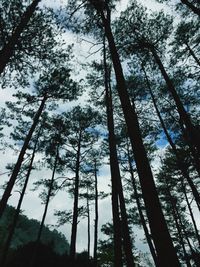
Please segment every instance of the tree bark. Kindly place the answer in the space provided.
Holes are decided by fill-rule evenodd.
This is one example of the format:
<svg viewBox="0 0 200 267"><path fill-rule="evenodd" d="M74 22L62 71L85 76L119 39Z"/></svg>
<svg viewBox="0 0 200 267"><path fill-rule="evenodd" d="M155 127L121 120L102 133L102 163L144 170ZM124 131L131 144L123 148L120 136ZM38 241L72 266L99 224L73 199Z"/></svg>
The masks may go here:
<svg viewBox="0 0 200 267"><path fill-rule="evenodd" d="M5 265L6 260L9 248L15 231L17 223L21 208L21 206L25 193L28 183L30 175L32 170L33 162L34 160L37 147L38 141L40 134L40 130L39 130L35 143L32 154L30 162L28 169L23 187L21 192L20 195L19 201L15 212L13 221L7 239L3 250L1 262L0 266L4 267Z"/></svg>
<svg viewBox="0 0 200 267"><path fill-rule="evenodd" d="M137 117L135 110L131 105L125 81L121 64L110 25L110 11L108 6L107 8L107 17L105 17L105 14L102 10L101 14L106 36L108 40L111 56L115 72L117 83L117 88L126 123L132 147L139 176L144 200L150 227L155 246L157 253L160 266L166 266L166 262L169 267L174 266L180 266L167 226L160 204L154 181L149 163L143 143Z"/></svg>
<svg viewBox="0 0 200 267"><path fill-rule="evenodd" d="M192 4L192 3L187 0L181 0L181 2L185 5L196 14L199 16L200 16L200 8L198 8Z"/></svg>
<svg viewBox="0 0 200 267"><path fill-rule="evenodd" d="M23 145L19 155L11 176L8 182L0 203L0 219L6 207L7 202L10 196L11 192L16 180L22 164L25 153L28 147L28 145L31 139L36 127L37 126L41 115L45 105L47 98L48 97L44 96L39 108L33 120L33 123L26 137Z"/></svg>
<svg viewBox="0 0 200 267"><path fill-rule="evenodd" d="M15 29L14 32L8 41L4 46L0 52L0 74L3 72L10 59L13 55L15 49L20 37L27 25L35 11L37 6L41 0L33 0L33 1L27 8L22 17L20 22Z"/></svg>
<svg viewBox="0 0 200 267"><path fill-rule="evenodd" d="M114 130L113 129L113 122L111 100L112 102L111 97L109 92L108 83L108 71L106 62L105 39L104 42L104 78L106 94L106 105L107 121L107 125L109 134L108 136L109 142L110 160L111 182L112 188L112 210L113 218L114 240L114 267L119 267L123 266L122 259L122 238L121 225L119 208L118 189L118 181L117 181L119 173L116 154Z"/></svg>
<svg viewBox="0 0 200 267"><path fill-rule="evenodd" d="M95 267L99 266L98 265L97 260L97 251L98 235L98 187L97 172L97 168L96 159L94 162L94 169L95 185L95 216L94 233L94 251L93 256L95 264Z"/></svg>
<svg viewBox="0 0 200 267"><path fill-rule="evenodd" d="M82 134L80 130L79 136L77 153L76 160L76 171L75 176L74 193L74 197L73 214L72 229L71 233L70 252L70 257L73 264L75 262L76 250L76 239L77 233L78 215L78 207L79 189L79 174L80 164L81 148L81 144Z"/></svg>

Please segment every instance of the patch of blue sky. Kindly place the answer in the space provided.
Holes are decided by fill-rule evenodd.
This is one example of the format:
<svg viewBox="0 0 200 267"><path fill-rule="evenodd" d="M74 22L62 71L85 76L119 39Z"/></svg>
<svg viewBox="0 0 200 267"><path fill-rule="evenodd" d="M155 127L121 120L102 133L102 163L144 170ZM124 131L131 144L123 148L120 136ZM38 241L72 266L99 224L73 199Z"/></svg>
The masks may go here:
<svg viewBox="0 0 200 267"><path fill-rule="evenodd" d="M168 143L167 138L166 140L166 136L163 131L162 133L161 131L161 135L160 133L158 140L156 142L156 146L159 148L164 148Z"/></svg>

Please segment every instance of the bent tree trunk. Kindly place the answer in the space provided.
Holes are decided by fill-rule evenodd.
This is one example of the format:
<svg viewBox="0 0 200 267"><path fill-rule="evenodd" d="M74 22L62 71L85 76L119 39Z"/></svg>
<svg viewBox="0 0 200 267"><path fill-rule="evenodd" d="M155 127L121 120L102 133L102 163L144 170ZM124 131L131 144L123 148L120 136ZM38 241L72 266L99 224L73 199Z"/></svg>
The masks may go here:
<svg viewBox="0 0 200 267"><path fill-rule="evenodd" d="M11 176L8 182L0 203L0 219L4 211L8 200L10 196L11 192L16 180L22 164L24 156L28 147L28 145L31 139L37 125L38 125L40 117L44 108L47 98L48 97L44 96L39 108L33 120L33 123L27 135L21 150L14 168Z"/></svg>
<svg viewBox="0 0 200 267"><path fill-rule="evenodd" d="M38 142L38 141L40 134L40 130L39 130L35 143L32 154L25 180L22 190L22 191L20 194L20 198L15 212L13 221L7 238L5 243L0 264L0 266L4 267L6 260L9 248L15 231L17 223L21 208L21 206L25 193L28 183L32 168Z"/></svg>
<svg viewBox="0 0 200 267"><path fill-rule="evenodd" d="M105 16L105 12L102 11L101 14L106 36L109 44L110 52L115 72L117 83L117 89L125 119L130 139L140 180L141 187L151 231L156 250L158 257L158 261L161 266L166 266L166 263L168 263L168 267L172 266L177 267L181 266L177 257L175 249L172 242L163 213L161 207L159 200L150 165L147 156L143 143L137 116L135 110L131 105L125 81L121 64L119 57L110 25L110 21L109 17L110 11L108 6L107 9L107 19Z"/></svg>
<svg viewBox="0 0 200 267"><path fill-rule="evenodd" d="M120 208L121 214L121 226L114 223L114 231L116 231L116 235L119 236L119 232L122 231L124 252L125 253L127 266L130 267L134 266L134 262L133 258L132 249L131 238L130 238L128 222L125 203L122 185L120 171L119 167L117 154L116 139L114 129L113 108L112 99L112 95L111 88L109 88L109 77L106 60L106 55L105 44L104 46L104 60L105 82L106 98L107 122L109 135L108 140L109 141L110 159L111 179L113 188L112 192L116 197L117 200L119 195ZM115 262L115 266L120 266L124 265L119 265L119 262ZM119 257L118 253L115 257L117 261L116 257Z"/></svg>
<svg viewBox="0 0 200 267"><path fill-rule="evenodd" d="M34 0L27 8L22 17L20 22L15 29L14 32L8 41L5 45L0 52L0 74L3 72L10 59L13 55L15 48L15 47L19 40L20 36L24 30L27 26L27 25L35 11L37 6L41 0Z"/></svg>
<svg viewBox="0 0 200 267"><path fill-rule="evenodd" d="M80 130L79 136L77 153L76 158L76 171L75 175L74 194L74 199L73 212L72 229L71 233L70 252L70 258L72 262L73 264L75 260L76 250L76 239L77 233L78 215L78 207L79 189L79 178L80 162L81 150L81 146L82 134Z"/></svg>

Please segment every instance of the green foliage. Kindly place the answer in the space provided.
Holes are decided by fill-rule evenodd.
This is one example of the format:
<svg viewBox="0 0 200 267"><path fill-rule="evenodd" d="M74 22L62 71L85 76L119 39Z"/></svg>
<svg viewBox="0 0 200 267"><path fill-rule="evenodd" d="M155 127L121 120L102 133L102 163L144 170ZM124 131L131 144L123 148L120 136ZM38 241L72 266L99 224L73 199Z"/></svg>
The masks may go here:
<svg viewBox="0 0 200 267"><path fill-rule="evenodd" d="M32 241L35 241L40 225L40 223L36 220L32 219L28 219L25 215L21 214L20 214L19 218L13 239L11 245L11 249L16 249ZM68 242L64 236L63 234L59 233L56 229L52 230L50 230L46 225L43 230L42 239L42 243L51 245L54 251L60 255L65 253L69 251L69 246ZM0 223L0 251L3 247L3 245L10 226L11 225L15 210L12 206L7 206L6 210L4 214Z"/></svg>

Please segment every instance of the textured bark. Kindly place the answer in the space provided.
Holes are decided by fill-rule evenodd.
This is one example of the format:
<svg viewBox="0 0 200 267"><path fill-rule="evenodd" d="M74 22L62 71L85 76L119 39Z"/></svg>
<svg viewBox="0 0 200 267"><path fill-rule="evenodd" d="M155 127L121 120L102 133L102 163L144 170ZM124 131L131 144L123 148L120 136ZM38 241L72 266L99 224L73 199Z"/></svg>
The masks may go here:
<svg viewBox="0 0 200 267"><path fill-rule="evenodd" d="M130 139L140 180L141 187L151 231L157 253L160 266L167 266L171 267L180 266L167 226L161 207L155 185L153 177L147 156L143 143L137 117L135 110L131 105L124 77L121 64L114 40L114 38L111 30L109 16L110 18L110 11L107 6L107 17L105 16L105 12L102 11L101 14L106 36L108 41L112 60L115 72L117 83L117 88L126 123Z"/></svg>
<svg viewBox="0 0 200 267"><path fill-rule="evenodd" d="M27 25L35 11L37 6L41 0L33 0L33 2L28 6L26 10L22 16L20 23L18 24L9 40L8 41L4 46L0 52L0 74L3 72L6 66L9 62L13 54L20 37Z"/></svg>
<svg viewBox="0 0 200 267"><path fill-rule="evenodd" d="M5 265L6 260L8 251L14 234L16 227L17 223L21 208L21 205L24 198L25 192L27 187L31 172L35 155L39 137L40 135L40 130L39 130L35 143L32 154L28 169L25 180L19 200L14 216L12 224L7 238L4 247L0 264L0 266L4 267Z"/></svg>
<svg viewBox="0 0 200 267"><path fill-rule="evenodd" d="M76 251L76 239L77 233L78 215L78 207L79 189L79 176L80 162L81 148L81 144L82 134L80 130L79 136L77 153L76 160L76 169L75 178L74 191L74 195L73 214L72 229L71 233L70 252L70 256L72 263L75 261Z"/></svg>
<svg viewBox="0 0 200 267"><path fill-rule="evenodd" d="M94 249L93 256L95 264L95 267L99 266L98 265L97 260L97 251L98 235L98 216L99 218L98 213L98 187L97 172L97 168L96 159L94 162L94 169L95 185L95 216L94 233Z"/></svg>
<svg viewBox="0 0 200 267"><path fill-rule="evenodd" d="M192 4L192 3L187 0L181 0L181 2L185 5L196 14L199 16L200 16L200 8L198 8Z"/></svg>
<svg viewBox="0 0 200 267"><path fill-rule="evenodd" d="M45 95L36 114L33 120L33 123L26 137L23 145L19 155L11 176L8 182L0 203L0 219L6 207L7 202L9 198L14 185L21 167L24 157L25 154L28 147L28 145L31 139L37 125L38 125L40 117L44 108L47 98Z"/></svg>

